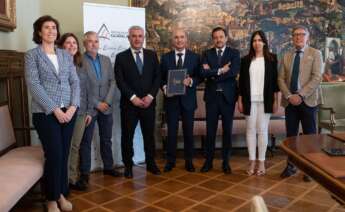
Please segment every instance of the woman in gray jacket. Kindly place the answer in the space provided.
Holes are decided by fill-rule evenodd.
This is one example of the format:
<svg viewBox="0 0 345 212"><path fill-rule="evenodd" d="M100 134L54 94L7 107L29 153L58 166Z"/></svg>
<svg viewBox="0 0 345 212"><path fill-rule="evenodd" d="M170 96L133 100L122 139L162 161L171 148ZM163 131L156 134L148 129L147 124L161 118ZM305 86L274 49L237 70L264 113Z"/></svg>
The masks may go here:
<svg viewBox="0 0 345 212"><path fill-rule="evenodd" d="M26 82L32 98L32 114L33 124L36 129L43 148L45 157L44 174L44 183L46 197L48 201L47 206L48 212L71 211L72 205L65 197L68 193L68 174L67 170L70 142L76 117L75 112L79 106L80 96L80 92L79 81L71 55L64 50L55 48L55 42L60 37L58 21L50 16L42 16L34 22L33 26L34 30L33 35L33 41L39 46L28 51L25 56L25 74Z"/></svg>

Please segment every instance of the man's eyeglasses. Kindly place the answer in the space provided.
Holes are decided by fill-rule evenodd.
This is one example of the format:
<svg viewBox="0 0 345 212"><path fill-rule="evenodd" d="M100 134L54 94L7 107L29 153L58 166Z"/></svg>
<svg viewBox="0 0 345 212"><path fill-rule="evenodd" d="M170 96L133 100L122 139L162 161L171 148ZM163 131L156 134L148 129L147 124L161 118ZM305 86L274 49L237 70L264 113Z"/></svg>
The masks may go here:
<svg viewBox="0 0 345 212"><path fill-rule="evenodd" d="M293 37L298 37L299 36L303 37L306 36L306 33L293 33L293 35L292 33Z"/></svg>

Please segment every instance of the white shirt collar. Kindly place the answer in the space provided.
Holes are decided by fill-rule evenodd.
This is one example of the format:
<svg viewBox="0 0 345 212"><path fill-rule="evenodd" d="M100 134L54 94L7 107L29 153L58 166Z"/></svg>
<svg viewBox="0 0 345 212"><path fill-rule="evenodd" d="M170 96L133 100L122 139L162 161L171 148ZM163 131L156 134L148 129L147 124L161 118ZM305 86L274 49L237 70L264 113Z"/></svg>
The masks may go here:
<svg viewBox="0 0 345 212"><path fill-rule="evenodd" d="M184 49L181 51L179 51L175 49L175 55L179 54L177 53L182 53L183 55L184 56L186 52L186 49Z"/></svg>
<svg viewBox="0 0 345 212"><path fill-rule="evenodd" d="M140 51L140 54L144 53L143 52L143 48L142 48L138 50L134 49L132 47L130 48L133 55L134 54L135 56L135 52Z"/></svg>
<svg viewBox="0 0 345 212"><path fill-rule="evenodd" d="M226 44L225 46L221 48L222 52L222 56L224 52L225 52ZM218 49L216 46L216 53L218 54L219 47Z"/></svg>

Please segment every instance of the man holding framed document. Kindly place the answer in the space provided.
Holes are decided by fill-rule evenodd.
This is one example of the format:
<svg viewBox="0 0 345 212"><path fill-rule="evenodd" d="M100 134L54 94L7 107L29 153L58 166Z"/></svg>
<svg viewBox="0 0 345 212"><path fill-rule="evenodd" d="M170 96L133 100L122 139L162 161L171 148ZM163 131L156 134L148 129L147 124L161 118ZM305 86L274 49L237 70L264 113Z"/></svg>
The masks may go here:
<svg viewBox="0 0 345 212"><path fill-rule="evenodd" d="M167 161L163 171L168 172L175 168L176 158L176 152L178 125L181 116L183 126L185 167L187 171L192 172L196 171L192 162L194 149L193 130L194 112L197 106L196 95L196 87L199 81L200 59L198 55L186 48L187 44L187 33L182 29L178 28L173 31L172 38L173 50L163 55L161 59L162 89L165 95L164 102L164 106L167 117L168 134L167 145Z"/></svg>

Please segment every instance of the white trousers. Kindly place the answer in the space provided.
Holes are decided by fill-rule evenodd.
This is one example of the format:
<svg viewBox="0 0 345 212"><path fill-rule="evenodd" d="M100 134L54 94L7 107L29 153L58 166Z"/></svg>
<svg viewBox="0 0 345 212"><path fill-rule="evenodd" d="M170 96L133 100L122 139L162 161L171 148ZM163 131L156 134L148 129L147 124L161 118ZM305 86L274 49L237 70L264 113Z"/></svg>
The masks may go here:
<svg viewBox="0 0 345 212"><path fill-rule="evenodd" d="M268 130L269 122L271 114L264 112L264 102L251 102L251 108L250 115L246 117L246 138L249 155L249 160L256 160L256 147L258 142L258 161L264 161L266 153L268 141ZM258 135L258 139L256 139L256 135Z"/></svg>

